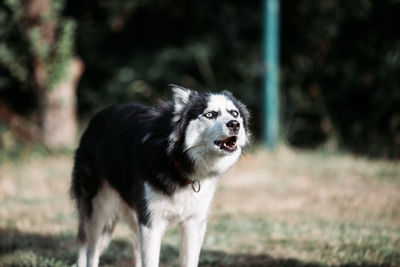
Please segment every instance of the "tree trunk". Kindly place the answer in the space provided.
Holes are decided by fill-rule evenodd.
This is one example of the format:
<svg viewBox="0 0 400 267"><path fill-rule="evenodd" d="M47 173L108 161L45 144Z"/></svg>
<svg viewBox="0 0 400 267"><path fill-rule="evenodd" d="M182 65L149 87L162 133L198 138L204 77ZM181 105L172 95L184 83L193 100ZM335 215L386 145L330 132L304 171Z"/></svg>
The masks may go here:
<svg viewBox="0 0 400 267"><path fill-rule="evenodd" d="M57 149L67 147L72 147L76 145L76 139L78 127L76 112L77 108L76 93L77 84L83 72L84 68L83 62L79 58L75 57L68 64L66 73L62 80L53 88L48 91L46 95L46 104L43 110L43 143L48 147L52 149Z"/></svg>
<svg viewBox="0 0 400 267"><path fill-rule="evenodd" d="M83 72L84 64L79 58L71 56L70 60L66 63L64 76L54 85L50 88L49 75L52 70L48 63L52 60L57 40L57 31L59 22L59 18L54 12L51 0L28 0L26 3L26 9L25 26L26 24L25 36L31 44L33 61L33 84L36 93L38 106L37 112L38 116L38 124L42 132L42 141L44 145L51 149L58 149L74 146L78 126L76 114L76 92L77 84ZM37 34L36 39L31 35L35 30ZM43 54L43 49L47 49L47 53Z"/></svg>

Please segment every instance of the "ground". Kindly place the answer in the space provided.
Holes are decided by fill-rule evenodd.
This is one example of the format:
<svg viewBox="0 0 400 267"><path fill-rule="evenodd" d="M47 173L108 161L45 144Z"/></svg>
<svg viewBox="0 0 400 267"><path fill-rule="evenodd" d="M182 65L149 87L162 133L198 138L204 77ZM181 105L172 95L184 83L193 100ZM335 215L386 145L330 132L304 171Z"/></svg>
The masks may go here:
<svg viewBox="0 0 400 267"><path fill-rule="evenodd" d="M400 266L400 165L398 161L372 160L345 154L316 151L295 151L282 147L274 154L259 150L246 153L235 167L222 177L214 201L199 266ZM75 263L77 248L75 239L77 222L76 213L68 194L72 161L72 153L52 155L33 152L13 159L5 158L0 166L0 266L69 266ZM127 227L118 225L114 240L101 259L101 266L130 266L133 255ZM161 256L161 266L178 266L179 232L176 227L171 227L164 238Z"/></svg>

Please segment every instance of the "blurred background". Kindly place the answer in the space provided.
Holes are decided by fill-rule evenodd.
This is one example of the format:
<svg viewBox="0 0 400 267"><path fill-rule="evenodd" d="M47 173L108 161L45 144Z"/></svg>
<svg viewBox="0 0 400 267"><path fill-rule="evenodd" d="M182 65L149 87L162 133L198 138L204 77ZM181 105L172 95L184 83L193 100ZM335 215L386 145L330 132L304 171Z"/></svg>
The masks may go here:
<svg viewBox="0 0 400 267"><path fill-rule="evenodd" d="M17 144L41 142L47 147L74 146L78 123L85 124L95 111L111 103L137 101L151 105L160 97L168 97L167 83L175 83L202 91L228 89L249 106L253 117L252 129L256 141L261 136L263 71L262 40L262 1L216 1L91 0L87 1L41 0L4 0L0 4L0 148ZM400 5L398 0L322 1L309 0L287 1L281 2L280 41L280 112L281 142L294 147L314 148L327 145L352 152L381 157L396 158L400 156L400 53Z"/></svg>
<svg viewBox="0 0 400 267"><path fill-rule="evenodd" d="M0 266L70 266L75 262L77 250L75 240L77 224L75 207L68 194L74 150L85 126L96 111L111 103L136 102L152 105L160 98L170 98L168 83L174 83L204 92L228 89L251 110L252 147L232 170L222 177L210 216L209 226L200 260L202 266L400 266L400 0L280 0L279 145L273 154L262 149L265 70L263 48L263 0L211 1L161 0L4 0L0 3ZM129 230L117 227L116 238L100 261L103 266L129 266L133 257ZM179 231L173 227L165 237L161 255L161 266L178 266Z"/></svg>

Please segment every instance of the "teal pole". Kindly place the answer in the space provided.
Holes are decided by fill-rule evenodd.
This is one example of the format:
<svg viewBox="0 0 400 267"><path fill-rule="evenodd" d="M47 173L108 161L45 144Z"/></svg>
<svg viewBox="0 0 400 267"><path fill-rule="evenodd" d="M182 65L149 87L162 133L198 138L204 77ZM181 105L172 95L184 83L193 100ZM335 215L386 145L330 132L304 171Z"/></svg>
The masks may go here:
<svg viewBox="0 0 400 267"><path fill-rule="evenodd" d="M263 35L264 69L264 88L263 111L264 115L263 130L263 140L269 149L274 150L278 144L279 134L279 56L279 11L280 7L279 0L263 0L263 21L264 23L263 28L264 30Z"/></svg>

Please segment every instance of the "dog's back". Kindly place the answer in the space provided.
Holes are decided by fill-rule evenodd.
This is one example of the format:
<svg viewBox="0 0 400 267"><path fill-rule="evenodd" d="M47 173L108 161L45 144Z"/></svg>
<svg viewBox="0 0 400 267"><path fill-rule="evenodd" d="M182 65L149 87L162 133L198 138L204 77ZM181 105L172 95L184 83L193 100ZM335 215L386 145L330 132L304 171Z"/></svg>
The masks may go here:
<svg viewBox="0 0 400 267"><path fill-rule="evenodd" d="M79 146L75 154L75 160L71 190L72 196L77 200L80 210L83 205L88 216L91 212L91 200L96 194L108 172L115 173L111 176L117 176L116 174L125 163L123 156L123 145L129 145L120 140L125 137L121 133L121 129L128 118L135 122L135 118L146 111L146 107L135 104L127 104L123 105L113 105L102 110L93 117L83 135ZM135 136L130 136L130 140L135 140ZM130 131L133 133L139 133L139 131Z"/></svg>

